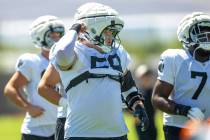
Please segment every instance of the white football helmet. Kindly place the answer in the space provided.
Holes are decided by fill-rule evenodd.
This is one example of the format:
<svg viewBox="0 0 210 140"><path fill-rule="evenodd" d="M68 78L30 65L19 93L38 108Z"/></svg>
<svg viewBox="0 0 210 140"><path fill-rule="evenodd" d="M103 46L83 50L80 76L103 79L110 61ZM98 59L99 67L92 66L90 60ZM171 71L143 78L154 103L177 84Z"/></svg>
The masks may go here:
<svg viewBox="0 0 210 140"><path fill-rule="evenodd" d="M81 35L83 39L84 37L93 43L99 45L105 53L111 52L115 45L117 40L118 34L122 29L124 25L124 23L122 19L119 16L117 11L106 5L101 4L97 3L86 3L78 8L74 17L75 22L78 23L83 23L86 27L86 33L82 34ZM108 30L112 32L113 39L112 43L113 42L111 46L108 46L104 44L104 40L103 33L106 30ZM118 43L120 44L120 40Z"/></svg>
<svg viewBox="0 0 210 140"><path fill-rule="evenodd" d="M65 30L63 22L56 17L55 16L47 15L46 16L42 16L36 19L31 25L29 31L30 36L32 40L36 47L41 47L47 50L49 50L56 41L53 40L49 35L50 33L55 32L60 33L61 38L64 34Z"/></svg>
<svg viewBox="0 0 210 140"><path fill-rule="evenodd" d="M195 48L196 50L200 48L206 51L210 51L210 16L205 13L199 12L195 12L191 14L184 17L181 21L178 28L177 32L178 40L183 43L184 48L189 49L189 48L194 46L194 50Z"/></svg>

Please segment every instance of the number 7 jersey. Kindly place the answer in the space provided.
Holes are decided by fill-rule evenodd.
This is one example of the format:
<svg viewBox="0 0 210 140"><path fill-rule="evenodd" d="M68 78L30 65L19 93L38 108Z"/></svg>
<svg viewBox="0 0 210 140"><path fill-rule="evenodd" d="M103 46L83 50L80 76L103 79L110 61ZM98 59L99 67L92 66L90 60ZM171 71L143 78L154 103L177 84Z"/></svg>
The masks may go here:
<svg viewBox="0 0 210 140"><path fill-rule="evenodd" d="M210 61L203 63L200 62L195 60L189 52L182 49L169 49L164 52L161 56L158 68L158 79L162 81L164 81L174 86L173 90L169 98L175 102L179 104L188 105L186 106L196 107L200 108L205 115L205 119L207 119L210 115L210 78L209 80L210 72ZM189 120L187 117L178 115L173 115L165 113L164 114L164 124L169 126L184 127L184 124Z"/></svg>

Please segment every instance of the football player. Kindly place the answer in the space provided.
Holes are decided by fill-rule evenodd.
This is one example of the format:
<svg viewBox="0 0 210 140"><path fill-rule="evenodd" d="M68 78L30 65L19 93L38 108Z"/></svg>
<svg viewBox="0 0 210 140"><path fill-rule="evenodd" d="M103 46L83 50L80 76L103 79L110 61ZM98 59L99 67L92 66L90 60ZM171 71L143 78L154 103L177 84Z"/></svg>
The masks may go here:
<svg viewBox="0 0 210 140"><path fill-rule="evenodd" d="M47 68L43 76L40 81L38 88L39 92L39 94L51 102L56 102L55 98L61 98L59 103L58 110L57 120L56 127L55 140L64 140L64 127L66 119L67 101L65 91L63 86L61 82L59 74L53 65L50 63ZM59 84L59 86L57 89L53 87L58 86ZM57 96L59 97L54 97Z"/></svg>
<svg viewBox="0 0 210 140"><path fill-rule="evenodd" d="M182 43L184 49L169 49L162 53L159 64L158 69L158 79L154 88L152 100L154 106L164 112L164 128L165 136L166 140L179 140L180 128L191 129L183 126L188 120L192 120L201 121L210 117L210 110L209 108L210 104L209 100L210 96L209 92L210 86L210 81L208 77L210 74L210 60L209 62L210 54L210 16L204 13L200 12L195 12L183 18L183 20L181 21L177 31L178 40Z"/></svg>
<svg viewBox="0 0 210 140"><path fill-rule="evenodd" d="M154 110L154 109L151 102L152 92L154 85L156 77L156 73L154 73L152 69L148 66L144 64L138 66L135 72L135 77L137 86L142 93L142 94L144 98L144 105L150 121L150 125L148 131L144 132L141 132L141 130L139 130L139 126L137 123L136 127L138 136L140 140L156 140L157 138L157 130L155 124L155 116L156 110Z"/></svg>
<svg viewBox="0 0 210 140"><path fill-rule="evenodd" d="M57 107L46 100L39 95L37 91L37 87L40 80L44 72L48 65L49 61L49 51L52 45L60 39L64 34L64 26L61 20L54 16L46 15L47 16L42 16L36 19L31 25L29 33L34 44L41 49L41 53L37 54L26 53L20 56L17 62L16 67L16 71L6 85L4 90L4 94L13 102L19 107L26 111L26 115L23 122L21 129L22 136L21 140L54 140L54 137L56 122ZM23 91L27 94L27 99L22 95Z"/></svg>
<svg viewBox="0 0 210 140"><path fill-rule="evenodd" d="M124 23L115 10L108 6L97 3L86 3L78 8L75 17L75 23L60 41L54 45L57 47L52 48L50 55L51 63L59 74L66 91L68 103L65 127L65 140L95 140L99 139L104 140L127 140L127 128L123 119L121 93L122 93L130 109L134 111L137 117L139 117L142 130L146 130L148 126L148 118L143 105L141 96L137 93L137 89L131 75L129 68L130 59L129 55L120 44L118 34L122 30ZM65 104L64 98L55 92L54 93L54 99L47 97L45 98L55 104ZM46 96L44 88L51 85L46 85L41 82L39 88L39 93L44 96Z"/></svg>

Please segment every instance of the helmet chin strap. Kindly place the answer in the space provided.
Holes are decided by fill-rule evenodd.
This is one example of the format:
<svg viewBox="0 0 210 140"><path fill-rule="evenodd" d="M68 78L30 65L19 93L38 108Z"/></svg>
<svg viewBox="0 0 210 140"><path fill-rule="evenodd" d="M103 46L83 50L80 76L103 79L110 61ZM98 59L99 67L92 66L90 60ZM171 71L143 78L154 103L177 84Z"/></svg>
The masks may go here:
<svg viewBox="0 0 210 140"><path fill-rule="evenodd" d="M193 53L193 57L196 61L196 59L195 55L197 54L195 54L198 49L200 49L200 47L198 47L194 49Z"/></svg>
<svg viewBox="0 0 210 140"><path fill-rule="evenodd" d="M103 50L104 53L108 53L112 51L112 46L102 45L98 46Z"/></svg>
<svg viewBox="0 0 210 140"><path fill-rule="evenodd" d="M50 50L50 48L43 46L42 49L49 52Z"/></svg>
<svg viewBox="0 0 210 140"><path fill-rule="evenodd" d="M198 50L203 48L199 46L199 44L192 42L188 43L183 43L183 48L186 50L188 50L195 60L202 62L208 61L205 59L203 58L205 57L198 54L196 56L197 51L200 51ZM209 60L210 56L208 56L208 60ZM202 59L204 60L201 60Z"/></svg>
<svg viewBox="0 0 210 140"><path fill-rule="evenodd" d="M105 48L104 51L104 53L108 53L116 50L120 47L121 41L118 35L117 34L114 40L113 38L112 44L110 46L106 45L103 45L102 43L101 47L102 49Z"/></svg>
<svg viewBox="0 0 210 140"><path fill-rule="evenodd" d="M44 56L48 61L49 59L49 50L45 49L47 48L42 47L41 49L41 53L43 57Z"/></svg>
<svg viewBox="0 0 210 140"><path fill-rule="evenodd" d="M199 47L195 48L195 50L193 52L193 58L196 60L201 61L199 62L204 62L210 59L210 56L209 55L205 57L206 56L202 56L198 54L197 55L197 60L196 58L196 51L198 51L198 50L203 48L200 47ZM204 49L204 51L205 51L205 50ZM201 60L199 60L199 59L200 59Z"/></svg>
<svg viewBox="0 0 210 140"><path fill-rule="evenodd" d="M116 35L116 37L112 40L112 44L110 45L105 45L104 43L100 42L100 37L94 39L92 38L91 37L88 32L84 32L79 34L79 39L83 40L88 41L93 44L99 47L101 50L100 52L103 51L103 53L109 53L116 49L118 49L121 43L121 41L118 35ZM119 44L118 45L118 46L115 45Z"/></svg>

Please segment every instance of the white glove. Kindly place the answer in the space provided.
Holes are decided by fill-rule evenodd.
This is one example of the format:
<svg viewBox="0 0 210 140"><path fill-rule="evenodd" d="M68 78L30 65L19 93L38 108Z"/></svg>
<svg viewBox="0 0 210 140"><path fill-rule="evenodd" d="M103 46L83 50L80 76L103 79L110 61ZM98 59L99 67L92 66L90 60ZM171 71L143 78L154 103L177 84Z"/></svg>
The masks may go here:
<svg viewBox="0 0 210 140"><path fill-rule="evenodd" d="M60 105L58 106L66 107L67 105L67 99L63 97L61 97L58 104Z"/></svg>
<svg viewBox="0 0 210 140"><path fill-rule="evenodd" d="M197 120L200 121L204 120L205 117L203 113L199 108L195 107L191 108L188 112L187 117L188 117L193 120Z"/></svg>

